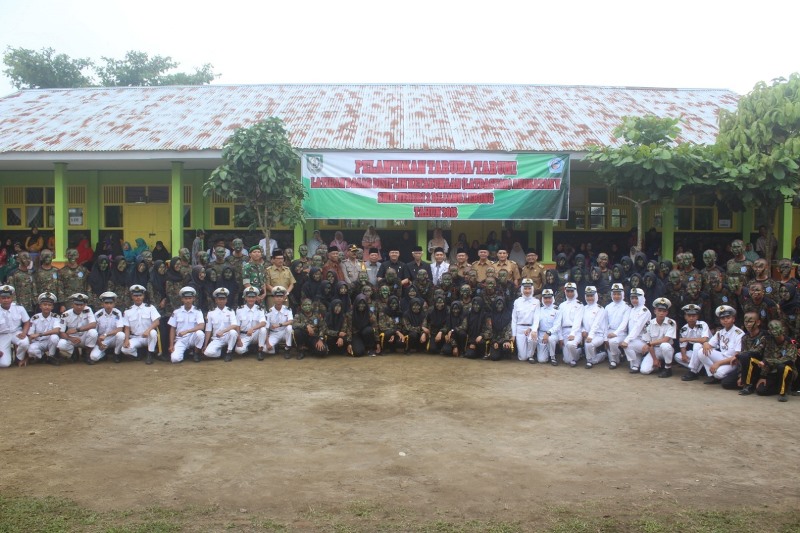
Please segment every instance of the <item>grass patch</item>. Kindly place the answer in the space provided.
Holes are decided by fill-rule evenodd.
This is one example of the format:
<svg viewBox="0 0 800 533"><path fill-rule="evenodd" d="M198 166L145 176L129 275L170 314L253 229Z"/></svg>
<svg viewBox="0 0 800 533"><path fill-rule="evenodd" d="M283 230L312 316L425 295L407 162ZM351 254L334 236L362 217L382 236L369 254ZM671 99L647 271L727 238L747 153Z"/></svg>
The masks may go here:
<svg viewBox="0 0 800 533"><path fill-rule="evenodd" d="M557 533L752 533L800 533L800 510L742 509L725 510L715 509L698 510L679 508L677 504L668 504L640 509L628 514L602 514L602 507L589 502L568 506L550 506L531 511L497 510L511 519L475 519L432 512L426 515L404 508L388 508L385 504L362 500L347 502L336 508L309 508L293 517L285 517L281 520L256 512L245 513L236 509L224 509L217 506L188 506L181 508L152 507L101 512L92 511L66 499L49 497L0 496L0 533L58 533L62 532L113 533L160 533L226 531L248 532L267 531L271 532L318 531L344 533L512 533L536 532Z"/></svg>

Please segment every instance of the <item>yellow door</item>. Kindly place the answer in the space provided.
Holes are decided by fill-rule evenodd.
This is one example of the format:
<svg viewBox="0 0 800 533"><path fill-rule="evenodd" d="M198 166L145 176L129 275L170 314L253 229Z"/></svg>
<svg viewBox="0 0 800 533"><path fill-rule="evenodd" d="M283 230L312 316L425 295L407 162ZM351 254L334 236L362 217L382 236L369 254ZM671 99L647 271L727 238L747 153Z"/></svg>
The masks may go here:
<svg viewBox="0 0 800 533"><path fill-rule="evenodd" d="M171 226L169 204L160 203L158 204L125 204L124 209L124 239L134 247L136 238L142 237L152 250L159 239L167 249L171 250Z"/></svg>

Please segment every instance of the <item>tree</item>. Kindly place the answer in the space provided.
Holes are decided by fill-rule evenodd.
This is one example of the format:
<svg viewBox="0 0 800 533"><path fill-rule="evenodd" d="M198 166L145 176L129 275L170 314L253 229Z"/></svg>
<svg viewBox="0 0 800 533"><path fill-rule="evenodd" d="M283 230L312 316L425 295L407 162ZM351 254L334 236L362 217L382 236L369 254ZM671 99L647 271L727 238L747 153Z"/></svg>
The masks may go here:
<svg viewBox="0 0 800 533"><path fill-rule="evenodd" d="M44 48L39 52L29 49L8 47L3 57L3 61L7 67L3 73L11 79L13 86L19 89L56 88L65 88L87 87L92 84L92 79L83 73L93 66L92 60L85 58L72 59L65 54L56 54L54 48Z"/></svg>
<svg viewBox="0 0 800 533"><path fill-rule="evenodd" d="M284 124L279 118L271 117L266 120L247 127L240 128L223 144L222 164L213 171L203 186L203 193L207 196L215 194L245 206L245 211L240 215L250 222L250 229L260 228L267 239L270 227L281 224L292 227L305 221L302 203L305 193L299 176L300 158L290 144Z"/></svg>
<svg viewBox="0 0 800 533"><path fill-rule="evenodd" d="M788 80L781 78L774 80L771 85L759 81L751 92L741 98L734 112L721 111L719 136L708 157L715 170L709 174L708 183L716 187L720 198L729 204L737 203L762 209L766 215L767 236L774 235L774 215L784 201L791 201L800 195L800 74L794 72ZM773 252L770 238L767 238L767 260L771 261Z"/></svg>
<svg viewBox="0 0 800 533"><path fill-rule="evenodd" d="M38 52L22 48L7 47L3 60L7 68L2 72L11 79L14 86L19 89L46 88L71 88L97 86L96 75L102 86L146 86L169 85L197 85L208 84L216 77L211 64L206 64L192 73L179 72L173 73L167 72L178 67L178 63L168 56L149 56L146 52L130 51L120 60L104 57L105 66L98 66L88 58L73 59L64 54L56 54L52 48L45 48Z"/></svg>
<svg viewBox="0 0 800 533"><path fill-rule="evenodd" d="M200 85L210 83L215 77L210 64L206 64L192 74L182 73L164 74L168 71L178 67L178 63L173 61L171 57L156 55L151 58L146 52L128 51L124 59L120 60L106 57L101 57L107 66L97 68L97 73L103 86L138 86L183 85Z"/></svg>
<svg viewBox="0 0 800 533"><path fill-rule="evenodd" d="M680 118L640 117L623 117L623 123L613 130L613 136L624 139L624 143L617 147L609 146L591 146L586 158L601 179L610 187L616 187L620 197L633 203L637 213L637 246L641 249L643 245L643 230L642 207L652 201L671 201L682 188L700 185L703 181L699 169L703 167L704 158L700 146L688 143L678 143Z"/></svg>

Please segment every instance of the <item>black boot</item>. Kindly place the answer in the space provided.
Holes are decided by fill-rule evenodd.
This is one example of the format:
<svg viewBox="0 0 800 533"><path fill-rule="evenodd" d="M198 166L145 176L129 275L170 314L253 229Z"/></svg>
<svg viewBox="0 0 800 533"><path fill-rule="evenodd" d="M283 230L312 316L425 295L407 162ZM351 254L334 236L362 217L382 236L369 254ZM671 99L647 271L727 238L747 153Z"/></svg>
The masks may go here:
<svg viewBox="0 0 800 533"><path fill-rule="evenodd" d="M48 355L47 357L46 355L46 363L49 364L56 366L60 366L60 363L57 357L58 356L52 356Z"/></svg>
<svg viewBox="0 0 800 533"><path fill-rule="evenodd" d="M148 365L152 365L154 361L154 353L149 351L148 351L146 356L145 363Z"/></svg>
<svg viewBox="0 0 800 533"><path fill-rule="evenodd" d="M200 352L196 349L194 350L193 351L193 360L195 363L199 363L201 359L200 356Z"/></svg>
<svg viewBox="0 0 800 533"><path fill-rule="evenodd" d="M90 365L90 366L95 364L95 361L92 360L89 354L86 354L84 358L84 362L88 365Z"/></svg>
<svg viewBox="0 0 800 533"><path fill-rule="evenodd" d="M224 361L227 362L231 362L232 360L233 353L230 351L226 351L224 355Z"/></svg>

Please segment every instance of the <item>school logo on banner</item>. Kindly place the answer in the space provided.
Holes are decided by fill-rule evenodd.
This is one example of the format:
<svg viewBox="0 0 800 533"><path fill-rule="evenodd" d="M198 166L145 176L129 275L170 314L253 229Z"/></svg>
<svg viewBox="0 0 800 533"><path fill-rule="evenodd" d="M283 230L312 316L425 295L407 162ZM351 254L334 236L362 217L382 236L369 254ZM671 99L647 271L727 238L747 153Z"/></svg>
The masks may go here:
<svg viewBox="0 0 800 533"><path fill-rule="evenodd" d="M323 154L305 154L307 167L310 172L315 174L320 172L323 167Z"/></svg>

